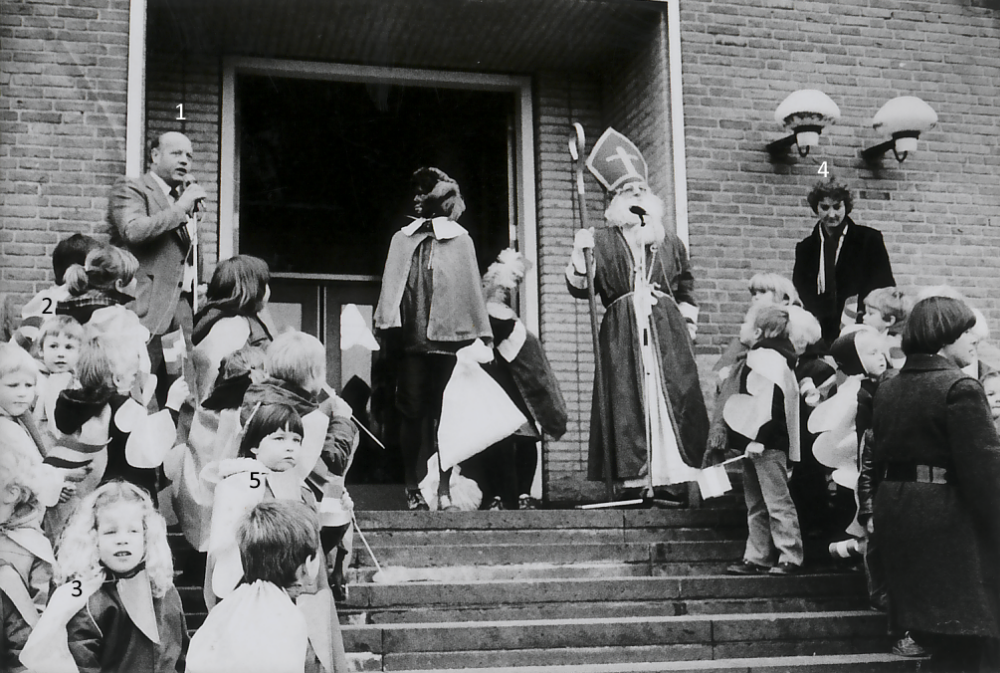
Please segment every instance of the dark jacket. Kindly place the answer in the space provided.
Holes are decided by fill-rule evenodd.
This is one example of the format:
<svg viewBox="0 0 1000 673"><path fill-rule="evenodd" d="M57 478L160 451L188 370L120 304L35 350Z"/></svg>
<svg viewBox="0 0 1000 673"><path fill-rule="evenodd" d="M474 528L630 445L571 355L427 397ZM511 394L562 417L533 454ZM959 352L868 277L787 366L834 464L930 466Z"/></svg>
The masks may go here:
<svg viewBox="0 0 1000 673"><path fill-rule="evenodd" d="M904 465L940 466L948 470L948 484L883 479L878 486L874 503L875 530L881 551L896 627L941 634L998 637L998 613L1000 550L1000 443L982 385L940 355L910 354L898 376L882 384L875 395L872 422L872 459L875 475L885 475L886 467Z"/></svg>
<svg viewBox="0 0 1000 673"><path fill-rule="evenodd" d="M0 589L0 632L0 670L9 673L20 673L27 670L20 662L19 656L31 632L31 628L14 604L4 591Z"/></svg>
<svg viewBox="0 0 1000 673"><path fill-rule="evenodd" d="M334 416L330 401L322 401L293 383L273 378L269 378L260 384L253 384L248 388L244 397L241 415L241 421L245 426L256 403L268 404L281 403L291 405L302 417L318 409L322 410L330 419L321 455L322 461L326 468L338 476L344 476L353 441L357 431L349 419ZM317 494L321 496L323 483L322 475L315 472L310 477L310 485L319 490ZM319 482L313 479L314 475L321 478Z"/></svg>
<svg viewBox="0 0 1000 673"><path fill-rule="evenodd" d="M842 315L847 298L857 295L859 299L858 310L859 322L864 313L864 300L871 291L878 288L896 286L890 262L881 233L874 229L856 224L847 216L847 228L836 266L836 293L817 294L817 286L821 241L818 222L811 234L796 245L793 275L793 283L805 308L816 316L821 325L824 339L829 343L839 335Z"/></svg>
<svg viewBox="0 0 1000 673"><path fill-rule="evenodd" d="M160 643L156 644L143 634L130 618L118 594L116 582L112 580L106 582L89 600L87 606L71 619L67 627L67 633L70 651L81 673L179 673L185 670L185 657L189 640L179 594L174 586L161 598L153 597L153 608L156 618Z"/></svg>

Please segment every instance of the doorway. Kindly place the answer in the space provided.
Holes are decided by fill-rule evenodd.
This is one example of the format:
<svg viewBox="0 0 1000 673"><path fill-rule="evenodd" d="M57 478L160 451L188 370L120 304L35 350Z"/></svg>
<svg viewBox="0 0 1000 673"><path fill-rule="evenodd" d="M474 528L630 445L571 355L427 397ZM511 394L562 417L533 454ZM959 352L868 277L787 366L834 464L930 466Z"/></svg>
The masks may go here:
<svg viewBox="0 0 1000 673"><path fill-rule="evenodd" d="M370 384L371 355L356 348L341 352L339 329L344 306L354 304L369 327L390 239L412 214L410 175L419 166L437 166L458 181L468 207L461 220L476 244L481 271L486 268L500 250L514 243L533 257L533 192L533 168L524 151L525 113L530 124L530 106L524 104L527 82L510 79L436 82L395 76L388 81L364 77L261 71L255 67L227 68L222 127L231 119L230 154L224 132L222 163L231 158L234 174L229 218L225 186L220 195L220 257L226 256L226 240L232 241L230 253L252 254L267 261L272 271L272 309L276 322L312 333L327 344L329 380L339 391L355 377ZM389 437L386 455L359 453L350 475L355 483L401 483L393 438ZM532 168L526 180L522 177L524 168Z"/></svg>

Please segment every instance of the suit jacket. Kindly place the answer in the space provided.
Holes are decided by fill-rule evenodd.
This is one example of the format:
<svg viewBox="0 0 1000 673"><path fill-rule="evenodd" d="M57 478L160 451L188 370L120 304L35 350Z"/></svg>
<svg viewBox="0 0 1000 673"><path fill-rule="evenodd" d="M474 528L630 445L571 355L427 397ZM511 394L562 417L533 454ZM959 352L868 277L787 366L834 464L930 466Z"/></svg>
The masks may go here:
<svg viewBox="0 0 1000 673"><path fill-rule="evenodd" d="M140 264L137 276L136 300L131 307L152 335L161 335L167 331L174 315L181 291L184 272L184 262L190 250L190 244L177 230L185 225L188 215L180 208L173 204L152 175L148 172L140 179L122 178L113 186L109 200L108 220L110 225L111 243L128 249L135 255Z"/></svg>
<svg viewBox="0 0 1000 673"><path fill-rule="evenodd" d="M864 298L874 289L895 286L890 262L881 233L874 229L855 224L848 217L848 226L836 265L836 296L830 294L818 295L817 288L821 242L818 223L810 235L796 245L793 283L805 308L815 315L822 326L824 339L831 341L839 335L841 318L846 300L855 295L859 297L858 312L859 319L864 315Z"/></svg>

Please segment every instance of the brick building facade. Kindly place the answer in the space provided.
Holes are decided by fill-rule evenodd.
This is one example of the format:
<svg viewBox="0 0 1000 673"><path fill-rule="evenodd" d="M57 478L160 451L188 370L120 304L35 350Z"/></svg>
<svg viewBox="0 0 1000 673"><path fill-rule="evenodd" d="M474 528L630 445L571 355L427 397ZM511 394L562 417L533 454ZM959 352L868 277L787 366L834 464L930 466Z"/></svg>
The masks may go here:
<svg viewBox="0 0 1000 673"><path fill-rule="evenodd" d="M1000 13L976 0L811 2L765 0L605 2L589 0L410 3L406 11L447 9L442 40L427 37L440 27L411 14L407 32L371 32L364 18L387 25L396 2L372 3L369 15L308 16L310 3L256 3L252 13L223 0L195 3L172 0L0 0L0 158L3 228L0 232L0 289L22 301L51 281L49 254L57 240L70 232L102 232L107 189L126 166L126 108L130 5L147 11L144 124L146 138L179 126L177 104L184 104L183 130L194 140L199 179L216 205L228 176L222 174L227 59L238 56L468 73L497 73L530 77L532 149L532 226L518 231L538 262L533 316L570 406L570 431L545 447L545 483L550 499L598 495L600 486L585 481L586 446L593 368L586 303L571 300L561 275L579 219L571 198L571 166L565 143L571 122L582 122L591 143L608 124L630 135L647 155L655 189L686 227L702 310L698 354L706 368L735 332L746 306L746 282L756 270L791 274L793 247L814 224L804 199L822 163L854 189L856 221L882 230L900 286L949 283L963 290L997 330L1000 325L998 238L1000 234L1000 140L996 88L1000 78ZM808 157L770 158L764 146L784 134L772 114L785 95L801 88L819 88L837 102L843 115ZM869 122L882 103L897 95L919 95L937 111L940 121L905 162L863 163L859 150L882 141ZM200 223L208 271L232 232L223 225L228 215L212 207ZM603 197L595 181L587 179L591 221L599 221ZM340 27L340 36L306 39L320 18ZM527 16L525 25L504 24L499 37L470 26ZM671 106L682 99L683 136ZM478 39L462 39L464 25Z"/></svg>

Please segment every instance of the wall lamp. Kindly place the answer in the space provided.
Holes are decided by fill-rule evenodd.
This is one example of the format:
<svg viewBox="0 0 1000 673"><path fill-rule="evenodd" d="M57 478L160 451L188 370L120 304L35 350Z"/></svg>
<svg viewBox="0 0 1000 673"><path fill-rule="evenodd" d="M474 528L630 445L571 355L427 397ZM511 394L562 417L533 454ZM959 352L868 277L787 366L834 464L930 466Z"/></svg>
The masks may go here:
<svg viewBox="0 0 1000 673"><path fill-rule="evenodd" d="M876 131L889 135L891 139L883 143L863 150L861 156L867 162L871 162L879 158L891 149L898 162L902 163L910 152L916 151L919 135L933 128L937 122L937 115L929 105L918 97L910 96L901 96L888 101L874 116L872 124Z"/></svg>
<svg viewBox="0 0 1000 673"><path fill-rule="evenodd" d="M803 89L792 93L777 107L774 117L776 121L783 124L786 130L790 129L792 134L767 145L767 151L773 155L782 154L793 145L797 146L798 153L802 158L808 155L810 148L818 145L819 136L824 127L835 122L840 116L840 110L834 101L821 91L813 89Z"/></svg>

